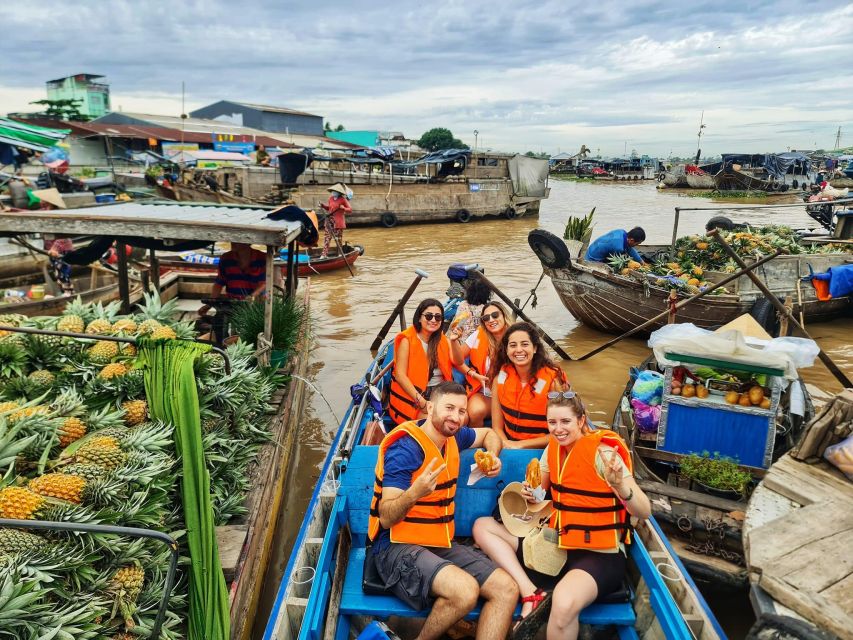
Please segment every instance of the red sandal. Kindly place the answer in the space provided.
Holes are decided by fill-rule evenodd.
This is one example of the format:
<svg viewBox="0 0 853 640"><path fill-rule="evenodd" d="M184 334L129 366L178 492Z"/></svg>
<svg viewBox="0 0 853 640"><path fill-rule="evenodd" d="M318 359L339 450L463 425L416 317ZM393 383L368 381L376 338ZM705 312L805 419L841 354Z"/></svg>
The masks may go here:
<svg viewBox="0 0 853 640"><path fill-rule="evenodd" d="M538 588L533 594L521 598L521 603L533 603L533 608L529 613L516 624L511 635L512 640L532 640L535 636L541 626L546 622L550 612L552 593Z"/></svg>

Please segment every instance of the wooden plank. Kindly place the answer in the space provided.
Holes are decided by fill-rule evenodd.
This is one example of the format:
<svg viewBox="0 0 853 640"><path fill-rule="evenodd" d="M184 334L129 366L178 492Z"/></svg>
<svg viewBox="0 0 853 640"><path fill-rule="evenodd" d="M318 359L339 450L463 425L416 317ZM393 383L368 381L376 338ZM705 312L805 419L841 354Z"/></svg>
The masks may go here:
<svg viewBox="0 0 853 640"><path fill-rule="evenodd" d="M642 457L646 457L658 460L669 462L679 463L686 454L673 453L639 445L635 445L633 448L635 452ZM762 478L767 474L767 470L761 468L743 465L738 465L738 468L751 474L755 477Z"/></svg>
<svg viewBox="0 0 853 640"><path fill-rule="evenodd" d="M853 627L853 618L836 605L815 594L811 594L795 588L782 579L762 574L759 584L768 594L783 604L790 607L814 624L836 635L840 638L851 638L850 631Z"/></svg>
<svg viewBox="0 0 853 640"><path fill-rule="evenodd" d="M350 554L352 539L347 525L341 531L336 552L336 563L334 577L330 591L329 605L326 617L326 623L323 640L334 640L337 632L337 622L347 565Z"/></svg>
<svg viewBox="0 0 853 640"><path fill-rule="evenodd" d="M225 576L226 582L230 582L234 577L243 547L248 531L248 525L229 525L216 527L216 535L221 566Z"/></svg>
<svg viewBox="0 0 853 640"><path fill-rule="evenodd" d="M779 558L763 570L765 574L771 573L783 579L799 589L811 592L820 592L843 580L853 573L853 555L838 551L849 547L850 536L853 532L853 525L805 546L793 553Z"/></svg>
<svg viewBox="0 0 853 640"><path fill-rule="evenodd" d="M823 591L821 595L830 601L834 602L843 610L853 615L853 573L842 580L836 583Z"/></svg>
<svg viewBox="0 0 853 640"><path fill-rule="evenodd" d="M645 491L655 493L687 502L703 505L721 511L727 512L743 510L746 504L693 491L688 489L681 488L658 482L645 480L639 480L638 484Z"/></svg>

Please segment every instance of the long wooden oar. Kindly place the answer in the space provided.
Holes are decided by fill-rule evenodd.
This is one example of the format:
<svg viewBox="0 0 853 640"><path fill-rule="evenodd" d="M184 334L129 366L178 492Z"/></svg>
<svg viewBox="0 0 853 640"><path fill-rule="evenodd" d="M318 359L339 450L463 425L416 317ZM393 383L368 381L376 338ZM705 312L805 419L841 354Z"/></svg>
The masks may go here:
<svg viewBox="0 0 853 640"><path fill-rule="evenodd" d="M748 266L744 265L742 270L728 276L719 282L698 293L675 304L675 310L679 309L711 293L745 274L751 274L752 270L766 263L785 252L778 250L776 252L763 258L752 265ZM579 361L585 360L610 347L624 339L633 335L645 329L668 316L672 310L668 309L639 325L578 358L572 358L572 360Z"/></svg>
<svg viewBox="0 0 853 640"><path fill-rule="evenodd" d="M408 301L423 278L428 278L429 274L421 269L415 269L416 277L395 307L383 326L378 333L370 347L370 351L377 351L396 318L402 311L405 305Z"/></svg>
<svg viewBox="0 0 853 640"><path fill-rule="evenodd" d="M782 317L787 317L789 325L793 325L803 337L814 340L800 323L795 319L790 309L783 304L752 271L724 239L716 228L707 235L714 236L726 252L742 269L746 270L748 276L767 299L776 309ZM828 354L827 355L821 348L817 355L828 369L845 388L853 387L853 382L841 371ZM760 264L756 263L752 268Z"/></svg>
<svg viewBox="0 0 853 640"><path fill-rule="evenodd" d="M548 334L547 334L534 322L530 318L524 314L523 310L516 305L502 292L481 272L475 268L470 268L469 273L478 278L485 284L519 317L531 325L540 335L547 344L551 346L560 357L566 360L573 360Z"/></svg>
<svg viewBox="0 0 853 640"><path fill-rule="evenodd" d="M344 260L347 267L349 271L351 276L354 277L354 273L346 255L345 254L340 241L337 235L333 233L334 238L340 254Z"/></svg>

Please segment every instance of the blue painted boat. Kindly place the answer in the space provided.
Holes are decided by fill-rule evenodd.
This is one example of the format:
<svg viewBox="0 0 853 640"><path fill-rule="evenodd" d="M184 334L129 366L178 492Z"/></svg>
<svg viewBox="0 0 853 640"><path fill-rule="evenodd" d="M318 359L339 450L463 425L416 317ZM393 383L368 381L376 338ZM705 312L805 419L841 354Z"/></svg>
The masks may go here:
<svg viewBox="0 0 853 640"><path fill-rule="evenodd" d="M354 390L353 399L330 448L286 568L263 636L264 640L308 640L356 638L371 622L396 616L405 618L422 616L391 595L366 595L361 589L369 505L373 492L374 470L378 452L377 429L382 423L381 389L387 381L391 343L385 345ZM725 634L653 518L637 525L633 543L629 547L629 590L616 599L606 598L589 606L581 613L581 624L613 629L613 637L682 640L720 640ZM542 452L533 450L505 450L501 455L503 466L500 477L481 480L471 488L465 483L473 456L473 450L462 452L456 502L456 536L469 536L474 519L491 513L503 484L524 477L527 462ZM468 616L476 620L479 607Z"/></svg>

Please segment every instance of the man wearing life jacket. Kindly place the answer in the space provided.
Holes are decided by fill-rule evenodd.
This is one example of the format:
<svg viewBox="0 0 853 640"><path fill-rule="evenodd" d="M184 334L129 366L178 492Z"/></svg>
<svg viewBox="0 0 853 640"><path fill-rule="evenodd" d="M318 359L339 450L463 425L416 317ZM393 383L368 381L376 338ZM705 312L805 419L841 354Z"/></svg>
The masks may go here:
<svg viewBox="0 0 853 640"><path fill-rule="evenodd" d="M604 429L593 430L588 423L585 407L574 391L548 393L547 422L550 435L548 444L540 459L541 487L551 492L553 510L549 525L558 531L559 547L568 550L565 565L555 577L527 569L524 565L520 533L511 522L509 528L491 518L480 518L474 524L473 535L480 547L516 580L521 595L523 620L514 631L513 638L532 638L547 620L547 640L576 640L579 628L578 617L583 609L598 598L618 590L624 577L626 564L625 545L630 542L630 517L645 519L651 515L650 502L633 478L630 452L616 432ZM525 483L524 495L530 503L534 501L533 494Z"/></svg>
<svg viewBox="0 0 853 640"><path fill-rule="evenodd" d="M459 471L459 449L485 447L495 463L486 476L493 477L500 472L500 439L489 429L465 428L467 396L464 387L454 382L445 382L436 386L428 403L426 419L402 423L385 437L380 446L368 527L369 553L373 554L377 571L389 591L416 610L431 609L418 638L424 640L443 637L445 632L474 608L479 597L485 600L477 631L477 639L505 638L518 597L517 586L510 576L478 550L454 541L455 492Z"/></svg>

